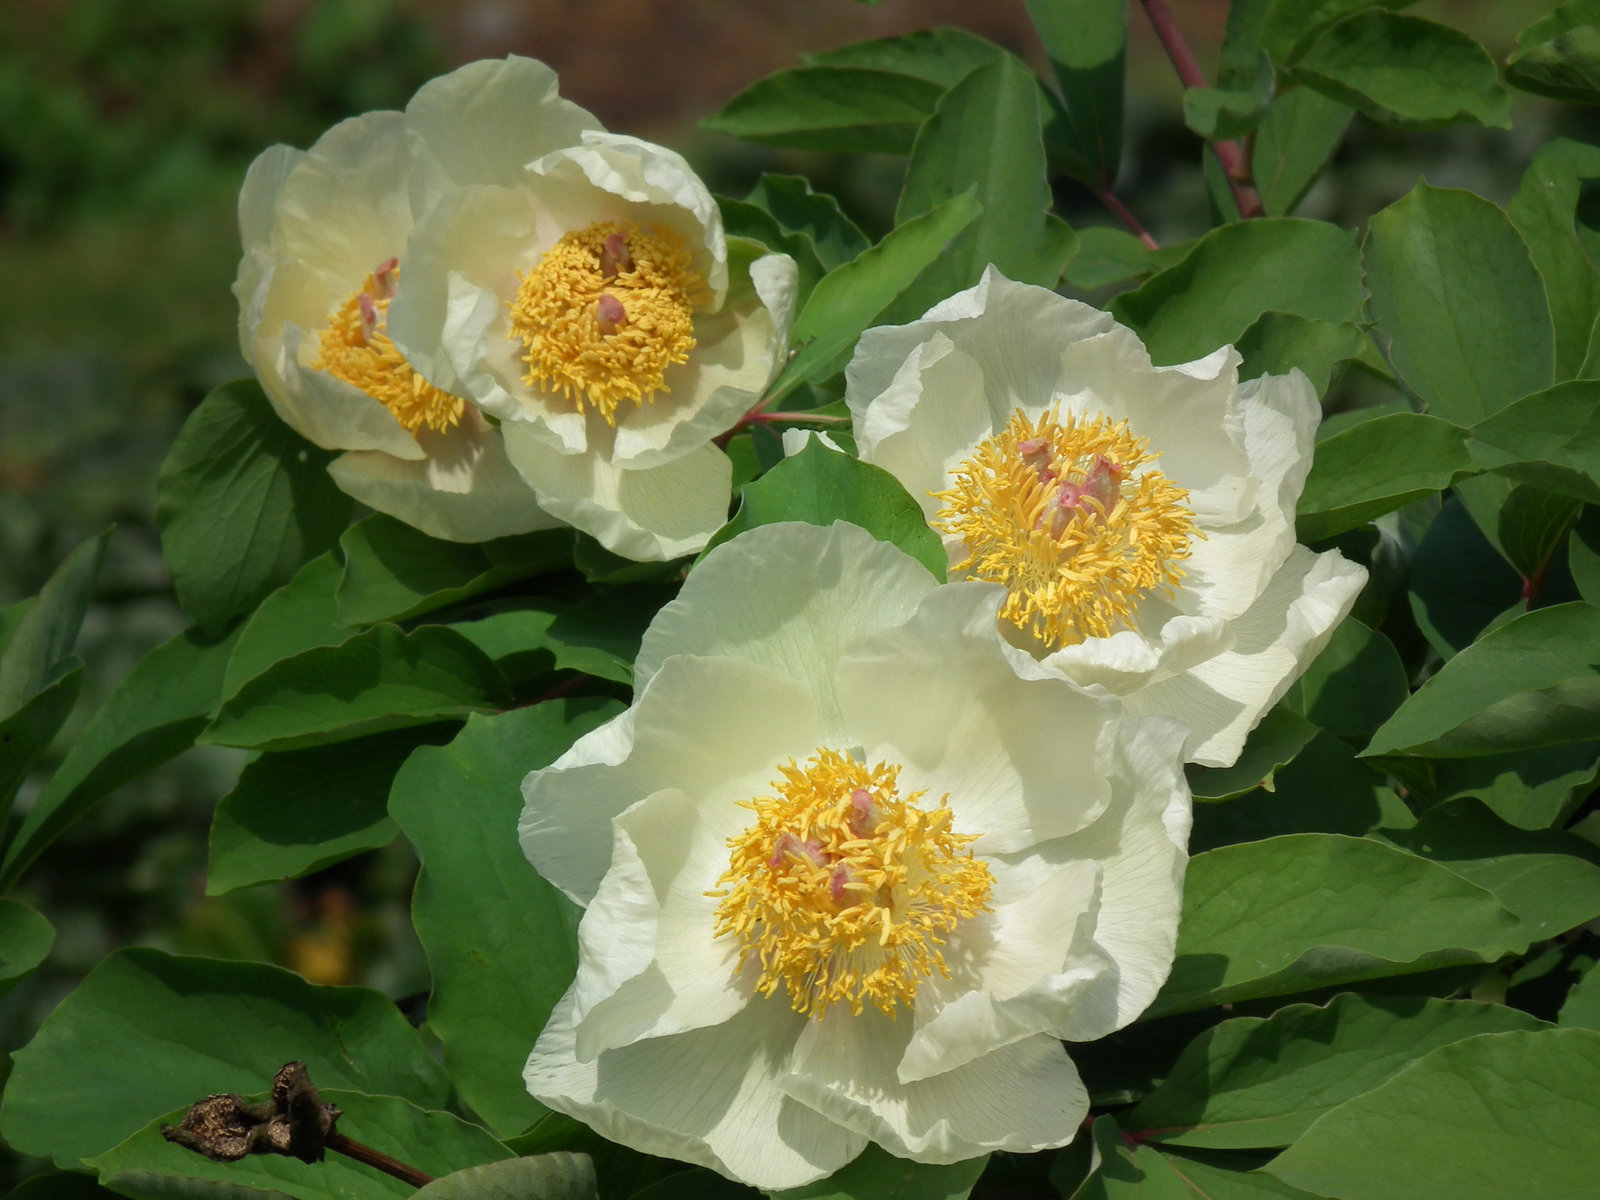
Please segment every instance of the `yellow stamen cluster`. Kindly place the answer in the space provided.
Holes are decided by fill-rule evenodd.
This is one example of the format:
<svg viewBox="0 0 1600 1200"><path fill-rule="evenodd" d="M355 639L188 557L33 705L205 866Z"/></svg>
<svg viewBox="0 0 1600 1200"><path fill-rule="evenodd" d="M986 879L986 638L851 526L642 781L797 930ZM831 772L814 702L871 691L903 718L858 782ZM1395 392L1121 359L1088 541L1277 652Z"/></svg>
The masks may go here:
<svg viewBox="0 0 1600 1200"><path fill-rule="evenodd" d="M330 316L328 327L321 332L319 352L312 365L351 384L383 404L410 434L425 426L439 432L457 426L464 412L464 400L433 386L413 370L386 332L386 314L398 280L399 268L391 259L366 278L362 286Z"/></svg>
<svg viewBox="0 0 1600 1200"><path fill-rule="evenodd" d="M1001 432L984 440L957 471L954 486L934 496L944 502L934 526L963 540L969 555L953 569L967 577L1004 584L1009 591L1000 616L1051 649L1132 627L1139 599L1157 589L1176 590L1184 574L1176 564L1190 555L1190 539L1202 536L1186 503L1188 493L1146 465L1159 456L1148 453L1146 440L1131 435L1125 421L1047 412L1032 420L1019 409Z"/></svg>
<svg viewBox="0 0 1600 1200"><path fill-rule="evenodd" d="M630 223L601 222L563 236L524 279L511 306L511 337L525 344L526 383L554 392L579 405L593 409L614 427L619 406L626 400L641 405L669 389L663 380L668 366L686 362L694 345L692 311L710 302L703 276L692 268L689 248L679 233L656 224L646 228Z"/></svg>
<svg viewBox="0 0 1600 1200"><path fill-rule="evenodd" d="M777 794L743 803L756 814L755 823L730 842L730 866L709 896L718 897L716 936L736 936L741 944L740 967L754 956L762 969L756 989L768 997L783 983L795 1011L822 1016L830 1005L843 1001L858 1015L869 1001L892 1016L898 1003L912 1004L920 982L935 973L950 977L942 954L943 934L985 909L993 884L992 872L965 847L978 836L953 833L946 796L935 809L918 807L923 791L901 798L896 790L900 766L881 763L869 768L845 754L824 747L801 768L791 759L772 786Z"/></svg>

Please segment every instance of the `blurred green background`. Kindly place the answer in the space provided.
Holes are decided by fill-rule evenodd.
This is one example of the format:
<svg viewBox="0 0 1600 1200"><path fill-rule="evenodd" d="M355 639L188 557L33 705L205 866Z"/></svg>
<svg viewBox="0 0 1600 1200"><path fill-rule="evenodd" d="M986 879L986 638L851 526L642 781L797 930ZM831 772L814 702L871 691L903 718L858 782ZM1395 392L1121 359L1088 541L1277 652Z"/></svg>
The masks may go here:
<svg viewBox="0 0 1600 1200"><path fill-rule="evenodd" d="M118 527L78 652L90 666L85 699L59 740L64 747L95 704L147 650L187 624L171 596L153 520L158 467L180 423L212 386L242 375L230 286L238 259L234 198L250 159L274 141L307 146L335 120L374 108L400 107L425 79L475 58L524 52L558 69L563 91L611 127L678 146L718 191L741 196L763 169L801 172L834 192L873 235L886 227L900 179L897 160L842 160L742 146L693 126L748 83L811 52L933 24L963 24L1043 66L1022 1L888 0L871 7L845 0L586 0L19 0L0 5L0 606L34 593L73 545L113 523ZM128 944L285 963L319 982L369 984L397 998L425 990L428 977L407 921L415 862L403 844L292 883L210 898L204 894L207 825L240 764L230 752L199 749L105 802L41 859L18 891L58 927L56 951L40 972L0 1000L0 1046L19 1047L62 995L112 948ZM1528 101L1511 131L1467 129L1408 135L1357 120L1333 168L1307 199L1303 213L1355 226L1426 175L1433 184L1467 186L1503 204L1535 149L1557 131L1595 141L1600 129L1553 128L1554 109ZM1128 148L1120 192L1163 244L1198 235L1211 225L1195 139L1181 125L1178 84L1138 11L1132 15ZM1503 59L1518 29L1552 7L1543 0L1434 0L1413 10L1467 28ZM1224 0L1171 0L1208 70L1227 14ZM1066 184L1057 200L1074 225L1112 223L1088 194ZM31 1167L0 1148L0 1192ZM19 799L24 812L38 780Z"/></svg>

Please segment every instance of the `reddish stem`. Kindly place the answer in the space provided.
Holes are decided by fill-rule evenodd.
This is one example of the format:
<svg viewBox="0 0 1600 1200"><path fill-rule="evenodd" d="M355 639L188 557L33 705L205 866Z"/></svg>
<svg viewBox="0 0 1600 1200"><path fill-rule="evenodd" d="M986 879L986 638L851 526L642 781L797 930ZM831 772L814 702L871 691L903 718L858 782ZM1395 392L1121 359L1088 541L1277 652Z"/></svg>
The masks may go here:
<svg viewBox="0 0 1600 1200"><path fill-rule="evenodd" d="M1209 85L1188 44L1166 4L1166 0L1142 0L1147 16L1185 87L1206 89ZM1264 210L1259 196L1251 181L1251 169L1248 154L1238 141L1219 140L1211 143L1217 155L1241 216L1247 218L1263 216Z"/></svg>
<svg viewBox="0 0 1600 1200"><path fill-rule="evenodd" d="M344 1155L419 1188L431 1182L432 1177L409 1165L333 1131L326 1137L325 1149Z"/></svg>
<svg viewBox="0 0 1600 1200"><path fill-rule="evenodd" d="M1109 188L1096 189L1097 197L1142 243L1148 249L1154 251L1161 248L1153 237L1142 225L1137 218Z"/></svg>

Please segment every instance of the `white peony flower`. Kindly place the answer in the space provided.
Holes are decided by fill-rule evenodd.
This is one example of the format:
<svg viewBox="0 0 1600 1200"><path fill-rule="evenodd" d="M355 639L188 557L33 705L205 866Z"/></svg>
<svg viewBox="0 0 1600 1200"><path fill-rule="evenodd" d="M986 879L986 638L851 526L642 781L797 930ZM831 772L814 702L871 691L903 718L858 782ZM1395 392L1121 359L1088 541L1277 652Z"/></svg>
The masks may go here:
<svg viewBox="0 0 1600 1200"><path fill-rule="evenodd" d="M798 279L792 259L725 238L715 200L680 155L653 144L590 127L574 127L535 154L510 139L466 157L458 152L459 122L442 117L419 132L455 184L417 224L408 253L407 270L389 315L389 331L407 358L432 385L468 399L500 423L508 454L545 509L620 554L641 560L670 558L699 550L727 517L732 463L712 441L751 410L783 361ZM510 120L488 85L472 95L484 120Z"/></svg>
<svg viewBox="0 0 1600 1200"><path fill-rule="evenodd" d="M234 290L240 305L240 347L284 422L320 447L346 451L329 468L339 487L363 502L442 539L475 541L557 526L509 462L498 430L456 392L434 388L392 342L387 318L399 281L411 272L408 242L415 216L473 167L473 154L518 153L534 159L596 124L587 112L557 97L554 73L530 59L474 64L423 86L405 113L374 112L340 123L306 152L279 145L259 155L246 177L238 205L244 252ZM435 134L443 126L454 132L453 156L423 155L419 131Z"/></svg>
<svg viewBox="0 0 1600 1200"><path fill-rule="evenodd" d="M1307 475L1320 408L1313 387L1299 371L1238 383L1239 355L1229 346L1187 364L1156 368L1137 335L1097 309L1005 278L991 267L976 287L952 296L912 324L867 330L847 371L847 396L860 457L895 474L943 536L954 577L992 580L1008 588L1001 621L1023 675L1057 675L1118 693L1133 714L1172 716L1191 730L1187 759L1209 766L1232 765L1250 731L1321 649L1360 591L1366 572L1334 552L1315 554L1295 542L1294 510Z"/></svg>
<svg viewBox="0 0 1600 1200"><path fill-rule="evenodd" d="M1019 678L995 627L1000 588L976 583L941 585L910 557L845 524L760 526L711 552L648 629L636 667L636 704L525 781L522 846L540 872L584 907L578 975L534 1049L524 1075L534 1097L641 1151L687 1160L766 1189L794 1186L834 1172L873 1141L900 1157L943 1164L998 1150L1027 1152L1070 1142L1088 1109L1084 1087L1058 1039L1093 1040L1133 1021L1154 997L1172 964L1191 811L1175 722L1125 718L1117 701L1058 679Z"/></svg>

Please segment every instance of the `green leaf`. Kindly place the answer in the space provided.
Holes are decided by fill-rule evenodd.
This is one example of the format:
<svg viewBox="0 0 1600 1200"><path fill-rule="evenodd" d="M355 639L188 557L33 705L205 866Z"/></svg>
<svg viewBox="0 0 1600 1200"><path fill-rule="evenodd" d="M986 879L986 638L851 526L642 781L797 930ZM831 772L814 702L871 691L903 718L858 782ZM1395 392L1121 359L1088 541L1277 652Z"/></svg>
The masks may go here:
<svg viewBox="0 0 1600 1200"><path fill-rule="evenodd" d="M1184 120L1189 129L1206 140L1234 139L1243 137L1254 131L1273 100L1275 88L1275 74L1270 57L1259 50L1247 78L1248 86L1236 88L1187 88L1183 95Z"/></svg>
<svg viewBox="0 0 1600 1200"><path fill-rule="evenodd" d="M1108 226L1091 226L1077 230L1077 250L1065 268L1064 277L1073 288L1086 291L1148 275L1155 269L1151 251L1134 234Z"/></svg>
<svg viewBox="0 0 1600 1200"><path fill-rule="evenodd" d="M358 632L340 621L336 590L344 571L336 551L330 551L306 563L291 581L267 596L244 622L229 657L222 687L224 697L232 697L244 684L277 663L312 648L342 644Z"/></svg>
<svg viewBox="0 0 1600 1200"><path fill-rule="evenodd" d="M1574 27L1549 40L1521 49L1508 60L1506 75L1507 81L1521 90L1570 102L1593 105L1600 104L1600 26L1591 24Z"/></svg>
<svg viewBox="0 0 1600 1200"><path fill-rule="evenodd" d="M74 707L84 678L84 666L74 658L57 664L65 671L60 677L25 700L19 709L0 720L0 830L9 819L13 802L32 765L46 750Z"/></svg>
<svg viewBox="0 0 1600 1200"><path fill-rule="evenodd" d="M1600 632L1600 607L1572 602L1527 613L1491 631L1446 663L1375 733L1364 754L1370 756L1400 753L1445 758L1489 754L1600 737L1600 677L1596 671Z"/></svg>
<svg viewBox="0 0 1600 1200"><path fill-rule="evenodd" d="M1581 1029L1547 1029L1486 1034L1436 1048L1372 1090L1328 1112L1297 1142L1264 1169L1277 1178L1320 1194L1367 1200L1400 1195L1412 1200L1503 1200L1505 1196L1579 1197L1593 1192L1595 1162L1600 1153L1600 1032Z"/></svg>
<svg viewBox="0 0 1600 1200"><path fill-rule="evenodd" d="M118 1194L102 1188L93 1176L79 1173L48 1171L31 1176L19 1184L8 1193L8 1200L108 1200ZM219 1193L205 1200L228 1200ZM250 1200L258 1200L253 1195Z"/></svg>
<svg viewBox="0 0 1600 1200"><path fill-rule="evenodd" d="M242 887L299 876L392 841L398 830L386 813L389 788L404 759L419 745L446 742L456 731L453 725L432 725L383 733L333 745L263 754L245 766L234 789L218 805L211 828L206 893L215 896Z"/></svg>
<svg viewBox="0 0 1600 1200"><path fill-rule="evenodd" d="M1363 9L1324 28L1291 69L1296 79L1380 122L1414 128L1433 128L1466 121L1502 128L1510 128L1510 97L1501 83L1494 59L1471 37L1449 26L1375 7Z"/></svg>
<svg viewBox="0 0 1600 1200"><path fill-rule="evenodd" d="M747 87L718 112L700 121L702 128L765 145L797 149L852 153L903 153L910 150L920 124L933 111L946 87L908 74L872 68L837 66L809 66L775 73Z"/></svg>
<svg viewBox="0 0 1600 1200"><path fill-rule="evenodd" d="M828 1178L802 1187L767 1193L775 1200L898 1200L965 1200L988 1163L988 1155L947 1165L919 1163L894 1157L875 1145L870 1145L858 1158Z"/></svg>
<svg viewBox="0 0 1600 1200"><path fill-rule="evenodd" d="M1270 1177L1248 1170L1246 1165L1217 1155L1217 1161L1203 1161L1191 1155L1168 1155L1152 1144L1131 1144L1118 1122L1108 1115L1094 1119L1094 1142L1101 1161L1098 1170L1071 1196L1071 1200L1317 1200Z"/></svg>
<svg viewBox="0 0 1600 1200"><path fill-rule="evenodd" d="M1413 555L1408 583L1410 607L1419 627L1435 650L1448 659L1473 642L1484 629L1513 605L1522 605L1523 581L1483 535L1457 494L1447 499Z"/></svg>
<svg viewBox="0 0 1600 1200"><path fill-rule="evenodd" d="M803 234L786 231L770 213L754 204L720 195L715 197L721 214L726 235L733 239L743 238L758 243L771 250L787 254L796 264L798 280L796 302L802 305L825 271L817 257L815 245Z"/></svg>
<svg viewBox="0 0 1600 1200"><path fill-rule="evenodd" d="M881 242L822 279L797 317L790 339L799 348L767 393L775 401L801 383L823 378L840 369L862 331L872 324L962 230L975 220L981 208L971 195L962 195L892 230Z"/></svg>
<svg viewBox="0 0 1600 1200"><path fill-rule="evenodd" d="M1258 2L1248 5L1257 11L1259 45L1270 53L1275 62L1293 62L1309 47L1315 34L1347 14L1368 7L1373 0L1266 0L1264 5ZM1383 0L1385 7L1402 8L1414 0Z"/></svg>
<svg viewBox="0 0 1600 1200"><path fill-rule="evenodd" d="M160 472L157 514L164 556L172 573L179 601L202 631L215 635L285 581L306 561L333 547L350 517L354 503L333 482L325 469L336 453L313 446L282 422L255 380L243 380L214 389L184 424Z"/></svg>
<svg viewBox="0 0 1600 1200"><path fill-rule="evenodd" d="M250 1197L289 1196L304 1200L389 1200L422 1195L416 1188L334 1152L313 1165L282 1155L254 1155L233 1163L215 1163L162 1137L161 1124L176 1124L183 1115L181 1110L157 1119L120 1145L90 1160L106 1185L138 1200L193 1195L198 1200L231 1195L235 1186L271 1190L249 1192ZM342 1111L337 1132L441 1179L497 1161L511 1164L510 1151L481 1128L447 1112L425 1110L402 1098L319 1087L319 1096Z"/></svg>
<svg viewBox="0 0 1600 1200"><path fill-rule="evenodd" d="M1473 426L1468 447L1477 464L1508 478L1591 503L1600 502L1600 380L1574 380L1522 398Z"/></svg>
<svg viewBox="0 0 1600 1200"><path fill-rule="evenodd" d="M861 526L880 540L894 545L922 563L942 582L948 574L949 559L937 534L929 527L920 508L892 474L827 447L815 437L795 454L743 490L738 510L732 520L713 535L706 552L746 530L770 523L796 521L825 526L840 520Z"/></svg>
<svg viewBox="0 0 1600 1200"><path fill-rule="evenodd" d="M1004 54L971 71L945 95L917 135L896 213L898 226L969 191L981 205L985 217L952 239L940 256L894 304L891 319L914 320L939 300L975 284L990 264L1015 281L1053 287L1077 246L1067 227L1047 219L1053 198L1046 180L1036 77L1017 59Z"/></svg>
<svg viewBox="0 0 1600 1200"><path fill-rule="evenodd" d="M1517 37L1517 50L1525 50L1582 26L1600 24L1600 0L1568 0L1520 31Z"/></svg>
<svg viewBox="0 0 1600 1200"><path fill-rule="evenodd" d="M1574 526L1568 544L1568 564L1581 597L1591 603L1600 603L1600 508L1590 505L1584 508Z"/></svg>
<svg viewBox="0 0 1600 1200"><path fill-rule="evenodd" d="M1264 374L1287 374L1290 369L1299 369L1307 375L1320 395L1327 391L1335 366L1360 354L1366 339L1354 324L1335 324L1285 313L1269 312L1264 314L1239 337L1237 347L1243 359L1240 368L1240 380L1252 379Z"/></svg>
<svg viewBox="0 0 1600 1200"><path fill-rule="evenodd" d="M1529 485L1520 485L1513 489L1499 515L1499 531L1501 547L1506 558L1525 580L1542 580L1552 560L1561 547L1582 506L1579 500Z"/></svg>
<svg viewBox="0 0 1600 1200"><path fill-rule="evenodd" d="M1503 821L1523 829L1547 829L1567 816L1589 793L1600 770L1600 743L1582 742L1498 755L1432 761L1434 800L1440 803L1463 797L1475 797Z"/></svg>
<svg viewBox="0 0 1600 1200"><path fill-rule="evenodd" d="M1594 239L1578 221L1578 207L1585 181L1600 177L1600 147L1558 138L1540 149L1523 175L1519 189L1506 206L1507 216L1529 247L1532 262L1543 282L1553 321L1555 344L1555 380L1560 381L1576 377L1582 369L1600 305L1600 278L1592 258Z"/></svg>
<svg viewBox="0 0 1600 1200"><path fill-rule="evenodd" d="M174 957L149 949L127 949L106 958L54 1009L31 1042L16 1053L0 1125L13 1147L67 1166L110 1149L155 1119L215 1092L261 1093L284 1062L303 1060L318 1087L402 1095L427 1106L443 1106L451 1085L414 1030L383 995L359 988L314 987L290 972L266 965Z"/></svg>
<svg viewBox="0 0 1600 1200"><path fill-rule="evenodd" d="M1064 104L1065 120L1052 123L1051 139L1061 146L1062 167L1090 188L1109 188L1116 182L1121 154L1125 79L1125 58L1128 20L1126 0L1027 0L1028 12L1046 52Z"/></svg>
<svg viewBox="0 0 1600 1200"><path fill-rule="evenodd" d="M36 911L14 900L0 898L0 996L9 990L39 966L49 954L55 940L55 931L49 921Z"/></svg>
<svg viewBox="0 0 1600 1200"><path fill-rule="evenodd" d="M1468 432L1449 422L1426 414L1402 413L1361 422L1319 443L1297 509L1297 531L1301 541L1316 542L1367 523L1383 514L1440 491L1479 469L1468 450Z"/></svg>
<svg viewBox="0 0 1600 1200"><path fill-rule="evenodd" d="M818 261L825 270L832 270L856 258L871 245L869 239L843 211L834 196L814 191L805 177L763 173L745 200L767 212L785 232L801 236L809 242Z"/></svg>
<svg viewBox="0 0 1600 1200"><path fill-rule="evenodd" d="M868 68L911 76L948 88L956 84L972 70L1005 53L995 43L959 28L940 27L854 43L834 50L801 56L807 66Z"/></svg>
<svg viewBox="0 0 1600 1200"><path fill-rule="evenodd" d="M586 1155L561 1152L511 1159L468 1168L435 1180L414 1193L416 1200L594 1200L598 1195L593 1164Z"/></svg>
<svg viewBox="0 0 1600 1200"><path fill-rule="evenodd" d="M1558 1017L1558 1022L1560 1026L1600 1030L1600 968L1600 961L1587 965L1580 977L1569 990Z"/></svg>
<svg viewBox="0 0 1600 1200"><path fill-rule="evenodd" d="M86 612L104 555L110 530L79 545L56 570L38 594L22 611L19 620L0 657L0 720L16 714L36 693L60 681Z"/></svg>
<svg viewBox="0 0 1600 1200"><path fill-rule="evenodd" d="M507 682L487 657L460 634L441 626L424 626L406 634L388 624L376 626L338 646L314 648L279 663L254 678L225 703L198 741L257 749L293 749L466 716L469 712L496 711L511 704Z"/></svg>
<svg viewBox="0 0 1600 1200"><path fill-rule="evenodd" d="M1408 996L1389 997L1342 994L1323 1007L1303 1003L1281 1009L1269 1019L1237 1018L1211 1027L1189 1044L1162 1083L1131 1111L1120 1116L1120 1124L1165 1144L1224 1149L1290 1146L1324 1112L1375 1087L1431 1049L1480 1034L1543 1028L1546 1023L1506 1006Z"/></svg>
<svg viewBox="0 0 1600 1200"><path fill-rule="evenodd" d="M1338 626L1324 649L1292 689L1288 698L1314 724L1341 737L1359 739L1362 743L1409 695L1408 675L1397 651L1387 638L1349 617Z"/></svg>
<svg viewBox="0 0 1600 1200"><path fill-rule="evenodd" d="M1466 962L1492 962L1506 952L1525 948L1520 922L1489 893L1442 866L1375 841L1327 834L1297 834L1218 848L1191 858L1184 888L1183 916L1173 971L1147 1018L1258 997L1281 995Z"/></svg>
<svg viewBox="0 0 1600 1200"><path fill-rule="evenodd" d="M505 1135L526 1128L545 1111L526 1091L520 1071L553 1007L576 973L578 909L536 873L523 855L517 837L525 774L555 761L575 739L621 710L614 701L564 700L518 709L493 717L473 716L449 746L417 750L402 768L391 789L390 810L423 862L414 897L414 920L434 981L428 1027L441 1040L456 1088L491 1127Z"/></svg>
<svg viewBox="0 0 1600 1200"><path fill-rule="evenodd" d="M579 670L601 678L632 685L633 667L644 631L657 611L676 594L676 588L657 585L636 586L594 590L586 599L567 608L553 620L547 634L559 668Z"/></svg>
<svg viewBox="0 0 1600 1200"><path fill-rule="evenodd" d="M1315 736L1317 728L1299 714L1285 707L1274 707L1250 734L1243 750L1232 767L1206 768L1191 765L1186 769L1195 800L1221 801L1236 798L1260 787L1272 792L1275 773L1291 761Z"/></svg>
<svg viewBox="0 0 1600 1200"><path fill-rule="evenodd" d="M1253 177L1268 217L1290 216L1332 157L1353 115L1353 109L1309 88L1301 87L1286 91L1274 100L1257 128L1251 160Z"/></svg>
<svg viewBox="0 0 1600 1200"><path fill-rule="evenodd" d="M1524 243L1506 215L1492 203L1464 190L1433 188L1421 182L1408 195L1372 217L1364 251L1367 284L1371 293L1371 314L1396 370L1436 416L1465 425L1473 424L1519 398L1551 386L1555 345L1544 289Z"/></svg>
<svg viewBox="0 0 1600 1200"><path fill-rule="evenodd" d="M27 813L0 866L0 889L10 885L44 848L100 798L191 746L220 703L222 678L236 634L208 646L191 630L180 634L149 653L130 672L85 725Z"/></svg>
<svg viewBox="0 0 1600 1200"><path fill-rule="evenodd" d="M346 625L361 625L384 620L401 620L434 610L564 566L573 551L571 531L554 530L468 545L431 538L391 518L377 514L351 527L339 542L346 562L338 591L339 616Z"/></svg>
<svg viewBox="0 0 1600 1200"><path fill-rule="evenodd" d="M1222 226L1203 237L1181 262L1158 273L1137 290L1120 295L1110 305L1114 315L1140 332L1156 364L1168 364L1192 360L1238 340L1266 312L1281 312L1335 324L1351 323L1358 318L1361 300L1360 274L1354 234L1327 223L1291 218L1264 218Z"/></svg>

